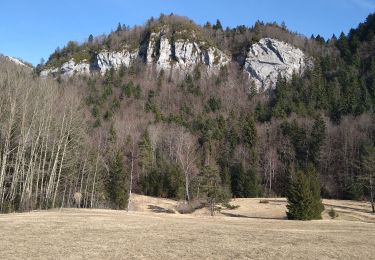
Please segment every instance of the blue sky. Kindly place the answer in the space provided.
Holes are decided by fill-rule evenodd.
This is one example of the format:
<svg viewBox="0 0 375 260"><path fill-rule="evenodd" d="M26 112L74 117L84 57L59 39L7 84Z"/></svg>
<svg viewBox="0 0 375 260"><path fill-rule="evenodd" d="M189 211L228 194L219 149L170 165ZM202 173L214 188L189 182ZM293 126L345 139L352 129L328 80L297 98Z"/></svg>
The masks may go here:
<svg viewBox="0 0 375 260"><path fill-rule="evenodd" d="M34 64L38 64L42 57L46 59L58 46L63 47L69 40L82 41L86 39L89 34L97 35L109 32L117 26L118 22L131 26L143 24L151 16L157 17L161 12L166 14L173 13L189 17L199 24L203 24L207 21L215 22L218 17L224 26L232 27L243 24L250 26L257 20L280 23L284 21L289 29L306 35L319 34L325 37L330 37L333 33L338 34L343 30L346 34L350 28L355 27L366 18L368 14L375 11L375 0L251 0L138 0L134 1L122 0L67 0L63 1L43 0L0 0L0 53L21 58Z"/></svg>

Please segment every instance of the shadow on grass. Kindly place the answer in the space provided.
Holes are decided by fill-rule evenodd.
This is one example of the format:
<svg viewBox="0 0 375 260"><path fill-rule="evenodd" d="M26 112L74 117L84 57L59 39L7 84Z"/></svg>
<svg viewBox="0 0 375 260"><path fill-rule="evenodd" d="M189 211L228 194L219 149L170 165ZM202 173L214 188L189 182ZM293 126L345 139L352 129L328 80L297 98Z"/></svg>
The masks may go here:
<svg viewBox="0 0 375 260"><path fill-rule="evenodd" d="M249 216L238 214L222 212L220 213L222 214L229 217L247 218L252 219L261 219L268 220L266 219L271 220L284 220L288 219L286 217L282 218L270 217L263 217Z"/></svg>
<svg viewBox="0 0 375 260"><path fill-rule="evenodd" d="M336 205L324 203L323 202L324 206L331 207L338 209L344 209L353 211L354 213L356 212L360 212L364 213L373 214L371 210L372 209L362 209L354 207L344 206L340 205Z"/></svg>
<svg viewBox="0 0 375 260"><path fill-rule="evenodd" d="M148 205L148 208L151 209L152 212L157 213L162 213L175 214L175 212L173 210L164 208L158 206L152 205Z"/></svg>

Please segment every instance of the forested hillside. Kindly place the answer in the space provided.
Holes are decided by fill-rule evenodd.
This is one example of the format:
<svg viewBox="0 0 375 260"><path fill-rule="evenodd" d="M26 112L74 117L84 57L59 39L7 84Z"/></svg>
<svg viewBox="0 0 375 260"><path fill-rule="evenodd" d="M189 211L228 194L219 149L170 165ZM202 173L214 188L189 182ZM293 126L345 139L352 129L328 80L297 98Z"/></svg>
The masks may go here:
<svg viewBox="0 0 375 260"><path fill-rule="evenodd" d="M0 178L1 212L65 206L126 208L130 191L155 196L182 199L192 202L198 201L210 204L225 201L230 197L285 196L291 175L302 171L319 177L322 196L328 198L355 199L367 199L371 197L374 182L375 158L375 15L371 14L365 21L347 35L325 39L320 36L305 37L289 31L284 25L257 23L252 27L222 28L219 20L213 25L198 26L188 19L172 15L149 20L144 26L130 28L120 24L116 30L108 35L88 38L87 42L81 44L70 42L66 47L56 50L45 64L40 64L33 73L6 60L0 62L0 135ZM171 43L181 39L198 42L200 53L214 53L214 60L202 62L176 77L176 71L160 69L138 58L128 64L106 70L105 73L82 74L65 77L55 71L54 78L38 76L41 71L59 66L72 59L77 63L92 60L99 50L131 50L149 40L153 32L165 27L169 28L164 35ZM301 73L295 73L289 78L280 75L274 88L256 89L252 80L243 70L246 53L251 46L263 38L270 38L285 42L302 50L313 63ZM215 72L209 72L206 67L213 67L222 64ZM160 52L154 56L160 60ZM229 63L222 57L229 57Z"/></svg>

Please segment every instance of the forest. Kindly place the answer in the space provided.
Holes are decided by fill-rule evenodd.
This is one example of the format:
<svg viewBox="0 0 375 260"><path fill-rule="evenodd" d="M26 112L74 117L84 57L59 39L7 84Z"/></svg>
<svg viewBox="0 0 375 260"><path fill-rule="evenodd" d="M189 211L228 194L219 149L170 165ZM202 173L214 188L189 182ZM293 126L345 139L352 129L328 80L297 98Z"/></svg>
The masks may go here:
<svg viewBox="0 0 375 260"><path fill-rule="evenodd" d="M241 25L234 28L223 28L219 20L214 24L197 25L185 18L173 15L162 15L134 28L119 24L116 30L107 35L90 37L83 43L69 42L66 47L56 50L46 63L42 62L33 71L4 60L0 63L0 212L24 211L62 207L105 208L126 209L132 193L183 200L189 202L188 210L241 197L286 197L293 176L304 173L319 183L318 191L323 198L373 200L375 174L375 14L370 14L366 20L348 33L326 39L318 35L308 37L289 31L284 24L258 22L251 27ZM219 74L207 74L204 67L198 66L180 80L139 61L118 70L110 69L103 75L76 76L68 78L43 78L38 75L42 68L62 63L72 57L76 59L88 58L101 46L111 49L119 48L123 42L137 44L160 23L167 23L176 28L193 28L199 37L227 52L235 61L255 42L264 37L276 38L294 45L313 58L315 64L301 75L294 74L290 80L279 77L275 88L257 92L238 64L233 62L221 68Z"/></svg>

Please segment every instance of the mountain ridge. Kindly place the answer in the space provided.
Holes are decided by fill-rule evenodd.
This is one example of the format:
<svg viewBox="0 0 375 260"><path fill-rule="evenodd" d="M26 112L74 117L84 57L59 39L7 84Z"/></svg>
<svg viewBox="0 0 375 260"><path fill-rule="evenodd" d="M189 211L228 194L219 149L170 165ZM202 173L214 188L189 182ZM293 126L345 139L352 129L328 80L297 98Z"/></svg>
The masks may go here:
<svg viewBox="0 0 375 260"><path fill-rule="evenodd" d="M242 56L238 57L233 51L221 47L213 40L209 38L209 34L213 29L208 24L203 27L196 25L193 21L177 16L162 16L157 20L150 19L144 27L140 29L136 27L132 29L120 27L105 39L100 39L90 36L87 42L79 46L70 41L65 49L55 52L41 69L41 76L54 75L71 76L75 74L86 75L98 72L103 75L112 68L116 70L122 66L129 67L137 59L148 65L155 66L158 71L162 70L173 77L183 79L185 75L191 73L196 66L204 65L208 74L218 74L221 69L231 63L237 63L254 83L257 89L263 89L274 88L278 74L289 79L293 73L301 74L305 66L305 53L297 47L284 41L273 38L258 38L262 35L255 32L261 24L256 25L253 29L246 29L255 31L254 35L242 43ZM261 69L261 60L252 63L248 60L255 57L251 53L253 47L263 41L270 43L266 48L278 48L274 52L293 61L285 63L281 57L275 65L270 64L266 69ZM274 55L266 50L262 57L266 59L275 59L266 55ZM137 29L141 31L137 40L129 36L137 33ZM274 25L262 25L276 28L281 29ZM115 47L111 46L112 42L116 42ZM69 56L69 49L73 50ZM66 49L68 54L63 54ZM222 28L217 30L224 32Z"/></svg>

